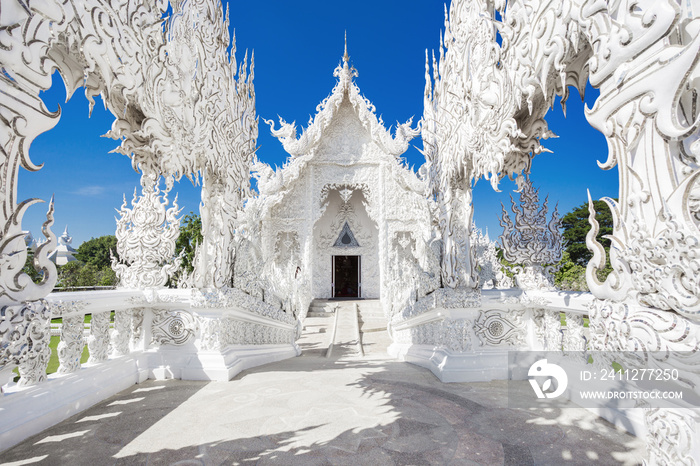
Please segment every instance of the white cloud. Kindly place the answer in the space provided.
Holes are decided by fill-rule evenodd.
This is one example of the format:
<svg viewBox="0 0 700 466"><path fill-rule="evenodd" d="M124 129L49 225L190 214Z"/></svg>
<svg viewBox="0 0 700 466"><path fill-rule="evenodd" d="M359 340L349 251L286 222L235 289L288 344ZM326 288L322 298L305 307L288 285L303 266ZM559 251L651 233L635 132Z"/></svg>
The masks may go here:
<svg viewBox="0 0 700 466"><path fill-rule="evenodd" d="M103 186L86 186L81 188L73 193L82 196L97 196L103 194L107 189Z"/></svg>

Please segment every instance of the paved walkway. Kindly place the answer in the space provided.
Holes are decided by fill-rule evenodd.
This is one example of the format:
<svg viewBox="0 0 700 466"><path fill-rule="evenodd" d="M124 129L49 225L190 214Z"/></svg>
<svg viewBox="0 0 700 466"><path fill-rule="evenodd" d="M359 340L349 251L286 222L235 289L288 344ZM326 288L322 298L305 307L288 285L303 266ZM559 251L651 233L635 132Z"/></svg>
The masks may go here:
<svg viewBox="0 0 700 466"><path fill-rule="evenodd" d="M225 464L373 464L504 464L508 465L615 464L640 464L644 454L643 443L584 410L575 408L528 411L506 409L507 382L441 384L428 370L382 357L376 349L363 358L352 352L339 351L330 359L319 349L330 336L328 329L333 319L324 321L310 321L300 343L309 350L303 356L245 371L230 382L148 381L125 391L1 454L0 464L64 464L77 465L146 464L216 465Z"/></svg>

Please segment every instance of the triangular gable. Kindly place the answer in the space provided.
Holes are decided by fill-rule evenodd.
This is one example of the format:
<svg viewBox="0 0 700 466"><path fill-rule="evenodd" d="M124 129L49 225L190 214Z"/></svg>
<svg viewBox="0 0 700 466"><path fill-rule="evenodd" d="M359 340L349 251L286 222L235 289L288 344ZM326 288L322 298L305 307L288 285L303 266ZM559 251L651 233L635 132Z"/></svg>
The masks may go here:
<svg viewBox="0 0 700 466"><path fill-rule="evenodd" d="M360 246L353 234L347 221L346 221L338 237L333 246L336 247L346 248L355 247L360 247Z"/></svg>

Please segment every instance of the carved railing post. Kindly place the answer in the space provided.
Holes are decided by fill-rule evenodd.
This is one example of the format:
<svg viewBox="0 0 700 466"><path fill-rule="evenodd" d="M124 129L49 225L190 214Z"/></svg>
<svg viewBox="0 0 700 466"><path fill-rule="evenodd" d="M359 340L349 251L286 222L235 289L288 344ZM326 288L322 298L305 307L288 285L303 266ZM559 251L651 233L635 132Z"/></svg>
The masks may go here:
<svg viewBox="0 0 700 466"><path fill-rule="evenodd" d="M51 314L44 300L13 307L14 316L9 318L9 322L16 322L20 324L14 328L14 332L19 332L22 347L19 354L15 353L18 357L20 379L17 385L24 386L33 385L45 381L47 376L46 371L51 353L49 348L50 338L50 324ZM6 308L6 319L10 309Z"/></svg>
<svg viewBox="0 0 700 466"><path fill-rule="evenodd" d="M109 340L110 342L109 328L111 313L109 312L93 313L91 321L90 334L87 340L88 349L90 355L88 363L96 363L104 361L108 359L109 351Z"/></svg>
<svg viewBox="0 0 700 466"><path fill-rule="evenodd" d="M73 315L75 316L63 317L60 336L60 341L58 345L57 350L60 365L57 372L62 374L74 372L80 369L81 365L80 361L84 346L84 340L83 336L84 330L84 315Z"/></svg>
<svg viewBox="0 0 700 466"><path fill-rule="evenodd" d="M117 357L128 354L130 351L131 329L131 313L128 311L115 312L114 328L110 340L110 354L115 357Z"/></svg>
<svg viewBox="0 0 700 466"><path fill-rule="evenodd" d="M144 309L134 309L129 311L131 320L130 325L130 331L131 339L129 347L132 351L143 350L147 344L145 340L143 324L144 316Z"/></svg>
<svg viewBox="0 0 700 466"><path fill-rule="evenodd" d="M50 354L49 344L50 338L50 312L45 300L28 303L12 305L2 307L2 322L0 322L0 354L2 365L18 365L20 374L19 385L23 386L36 384L46 379L46 371Z"/></svg>

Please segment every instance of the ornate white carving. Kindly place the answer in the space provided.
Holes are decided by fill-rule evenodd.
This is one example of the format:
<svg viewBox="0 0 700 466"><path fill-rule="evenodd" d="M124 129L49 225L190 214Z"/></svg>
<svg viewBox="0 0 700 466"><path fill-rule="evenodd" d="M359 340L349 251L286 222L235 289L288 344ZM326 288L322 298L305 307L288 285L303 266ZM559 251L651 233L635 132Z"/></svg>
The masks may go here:
<svg viewBox="0 0 700 466"><path fill-rule="evenodd" d="M2 306L2 321L0 321L0 366L11 365L19 365L20 377L19 385L32 385L46 380L46 368L48 364L50 353L49 345L50 337L50 322L51 314L45 301L42 300L7 306Z"/></svg>
<svg viewBox="0 0 700 466"><path fill-rule="evenodd" d="M110 337L110 354L116 357L128 354L130 350L129 345L131 334L131 314L127 311L115 312L114 328Z"/></svg>
<svg viewBox="0 0 700 466"><path fill-rule="evenodd" d="M179 234L179 209L177 203L177 195L172 207L166 209L168 202L166 192L161 198L159 188L154 184L147 184L142 187L142 196L137 196L135 188L132 208L128 208L125 196L117 224L116 236L119 259L112 257L112 267L115 271L122 287L139 288L164 286L168 280L179 268L180 258L175 258L175 242ZM152 179L148 180L144 177L141 182L154 183Z"/></svg>
<svg viewBox="0 0 700 466"><path fill-rule="evenodd" d="M266 264L271 262L278 232L297 231L301 252L294 270L300 269L298 283L308 283L314 297L330 297L332 290L331 255L361 255L362 296L389 298L389 273L391 254L382 238L389 237L394 229L420 231L420 238L429 237L430 221L428 204L424 196L425 183L399 161L399 157L419 130L409 128L410 122L399 126L393 138L376 116L374 107L362 97L353 79L357 72L344 60L335 71L338 81L330 96L318 106L317 112L301 136L297 137L295 125L282 122L281 129L275 129L272 121L267 122L290 154L290 158L281 170L274 171L267 165L257 162L254 166L254 174L258 179L259 197L248 202L245 213L250 219L249 232L259 228L261 255ZM346 221L359 246L350 252L335 244ZM266 275L271 282L289 274L283 269L277 270L266 265Z"/></svg>
<svg viewBox="0 0 700 466"><path fill-rule="evenodd" d="M561 313L557 310L544 310L542 323L544 330L544 342L543 346L546 351L561 351L563 343L563 333L561 327Z"/></svg>
<svg viewBox="0 0 700 466"><path fill-rule="evenodd" d="M202 350L222 350L231 345L259 345L292 344L296 338L296 328L287 329L249 322L243 322L239 320L227 318L220 319L200 319L201 336L199 343Z"/></svg>
<svg viewBox="0 0 700 466"><path fill-rule="evenodd" d="M130 329L131 336L130 347L132 351L136 349L143 349L143 331L144 309L139 308L137 309L133 309L127 313L129 313L131 318Z"/></svg>
<svg viewBox="0 0 700 466"><path fill-rule="evenodd" d="M395 314L392 318L392 322L396 323L424 313L430 310L438 308L452 309L469 308L478 308L481 304L481 294L479 290L453 290L440 288L410 305L403 308L401 312Z"/></svg>
<svg viewBox="0 0 700 466"><path fill-rule="evenodd" d="M652 440L648 444L648 464L695 465L700 441L697 435L697 429L700 422L700 417L692 410L688 409L680 410L656 408L645 408L644 420L648 431L648 438Z"/></svg>
<svg viewBox="0 0 700 466"><path fill-rule="evenodd" d="M285 313L279 306L275 306L251 296L236 288L227 288L223 289L203 289L205 290L194 289L191 291L192 309L205 308L239 308L262 316L268 318L291 324L296 322L295 317L290 313Z"/></svg>
<svg viewBox="0 0 700 466"><path fill-rule="evenodd" d="M317 297L331 297L331 287L332 265L331 256L348 254L361 256L362 297L380 297L379 285L380 281L379 260L379 223L381 216L376 202L377 198L367 187L368 183L349 183L335 184L325 184L321 190L321 198L325 200L322 208L323 214L316 222L314 228L315 249L314 253L313 278L317 288L314 292ZM344 243L336 244L342 238L346 223L355 240L349 244L355 245L351 251ZM339 192L345 189L353 191L346 203L342 199ZM369 195L369 201L364 195ZM320 288L320 284L327 285ZM357 174L366 174L361 171Z"/></svg>
<svg viewBox="0 0 700 466"><path fill-rule="evenodd" d="M186 343L195 336L197 328L197 322L190 312L182 310L174 310L170 311L154 309L151 329L152 335L151 344L166 345L164 344L177 345L182 345Z"/></svg>
<svg viewBox="0 0 700 466"><path fill-rule="evenodd" d="M593 303L589 313L589 327L591 335L590 348L595 351L633 352L644 355L644 366L654 367L658 365L675 367L684 373L683 378L689 381L695 386L700 386L700 327L692 321L676 313L648 308L637 305L597 299Z"/></svg>
<svg viewBox="0 0 700 466"><path fill-rule="evenodd" d="M374 106L362 96L353 78L358 76L357 70L349 65L348 61L344 56L343 61L332 73L338 80L330 95L317 106L317 113L311 120L301 136L297 139L295 123L289 124L280 118L280 129L274 130L274 120L264 120L270 127L273 135L281 141L285 150L294 158L311 153L321 140L324 130L328 127L344 100L348 99L359 118L363 126L372 136L373 141L386 153L398 157L407 150L409 141L419 134L419 129L411 129L412 119L398 126L393 138L385 128L382 120L376 116Z"/></svg>
<svg viewBox="0 0 700 466"><path fill-rule="evenodd" d="M360 247L347 221L346 221L343 226L335 242L333 243L333 247L347 248L351 248Z"/></svg>
<svg viewBox="0 0 700 466"><path fill-rule="evenodd" d="M480 286L485 289L498 288L511 288L513 285L513 280L507 276L502 265L498 259L495 242L490 241L488 234L484 235L481 230L472 225L470 243L474 251Z"/></svg>
<svg viewBox="0 0 700 466"><path fill-rule="evenodd" d="M55 264L48 259L49 254L56 248L57 242L55 235L50 229L53 224L54 201L52 197L47 214L47 220L43 225L42 232L48 240L39 246L34 251L33 265L36 270L44 275L40 284L35 284L29 276L22 271L27 258L27 246L24 240L24 234L21 230L21 220L27 208L40 200L25 201L21 206L15 206L13 198L0 190L0 200L5 207L0 215L0 222L4 222L2 241L0 245L0 304L4 305L41 299L53 289L57 278ZM16 186L16 169L7 169L13 162L0 159L0 168L3 178L0 187ZM0 75L0 94L5 86ZM7 218L3 218L7 212L14 212ZM0 130L4 123L0 118Z"/></svg>
<svg viewBox="0 0 700 466"><path fill-rule="evenodd" d="M110 337L109 332L110 316L110 312L103 312L101 313L93 313L91 321L90 334L87 340L89 355L88 363L97 363L107 360L109 353L109 343Z"/></svg>
<svg viewBox="0 0 700 466"><path fill-rule="evenodd" d="M563 345L565 351L582 352L586 350L587 346L587 340L584 334L584 324L583 315L581 314L566 313L565 317L566 321L566 325L564 334Z"/></svg>
<svg viewBox="0 0 700 466"><path fill-rule="evenodd" d="M169 20L165 21L168 2L159 0L140 2L127 1L116 4L99 0L84 0L68 4L49 0L35 1L29 9L11 0L1 23L3 31L15 31L2 36L0 93L11 97L13 105L3 107L7 113L1 123L4 129L2 171L2 201L5 205L0 218L6 234L2 254L12 253L12 261L2 261L1 280L14 279L26 256L18 241L23 213L35 200L16 206L14 195L19 165L34 172L40 168L31 162L27 152L33 139L56 124L59 114L48 113L37 95L51 85L51 74L55 67L62 74L69 98L78 87L84 86L92 106L94 96L102 95L105 105L116 117L108 136L121 141L117 151L131 157L134 168L154 180L164 175L169 189L174 178L202 173L203 186L203 226L207 271L215 266L211 285L219 285L231 276L234 229L229 220L235 219L249 190L249 169L257 136L252 67L249 75L246 56L240 68L235 59L235 44L230 55L228 22L219 0L196 0L174 3ZM43 284L37 287L19 275L16 284L7 288L12 295L29 286L22 299L38 299L47 294L55 281L55 268L43 255L56 245L53 239L35 257L37 265L45 271Z"/></svg>
<svg viewBox="0 0 700 466"><path fill-rule="evenodd" d="M389 291L398 321L439 307L478 307L480 298L468 292L478 284L471 240L471 183L483 176L496 188L499 178L529 171L530 157L542 151L539 140L550 136L543 116L558 94L565 103L570 83L583 90L587 79L601 92L587 119L607 137L610 153L602 168L619 167L620 191L617 203L608 199L615 221L610 261L614 271L600 284L596 272L606 264L601 245L595 242L595 220L587 243L595 255L587 270L588 286L598 299L591 310L591 347L698 354L700 302L697 253L700 242L700 157L698 91L700 36L697 5L690 1L650 0L603 2L596 0L496 0L500 22L486 0L453 0L432 78L427 76L422 131L427 162L420 179L395 161L418 131L406 122L392 137L352 80L357 74L346 56L335 72L337 84L299 139L293 124L274 130L293 159L279 172L256 163L261 199L248 201L245 220L238 214L249 193L248 178L257 135L252 76L245 58L236 78L236 58L228 54L228 24L218 0L175 1L168 23L163 22L169 3L160 0L109 2L102 0L7 2L0 17L0 94L7 97L0 120L0 204L0 303L4 312L0 328L3 364L19 364L22 385L45 379L50 313L42 299L55 284L55 269L46 257L54 245L51 204L44 232L49 241L35 254L35 266L44 272L44 282L36 286L21 271L27 253L20 221L33 200L16 203L18 169L39 170L27 153L33 140L58 122L37 96L51 85L51 71L59 69L69 96L82 85L90 102L99 94L116 118L108 135L120 141L120 149L145 176L144 197L150 197L160 176L166 177L166 187L184 175L201 180L204 242L198 251L192 285L218 288L233 285L243 288L212 299L284 321L295 317L281 311L267 281L290 271L269 266L269 278L256 276L255 255L267 262L278 231L298 231L302 279L287 280L308 301L316 251L313 228L325 210L316 207L325 183L337 184L339 200L349 205L351 187L366 183L365 208L382 241L376 252L383 297ZM683 462L696 449L697 420L649 411L651 461ZM211 325L212 344L290 341L294 331L226 319ZM137 311L118 312L112 344L115 355L142 343L141 314ZM438 342L460 352L467 347L464 320L453 324L427 324L419 341ZM442 285L459 290L450 294L441 289L421 298L428 282L417 271L431 272L437 246L442 249ZM546 347L562 349L558 310L542 313ZM122 272L125 286L156 286L164 283L157 270L135 273ZM521 277L521 287L542 287L540 264L557 261L541 259ZM430 236L428 205L417 194L422 190L435 198L439 238ZM694 356L672 362L685 369L691 382L698 384L698 365ZM393 266L390 259L392 241L415 257ZM563 345L579 345L577 319ZM383 284L406 279L407 287ZM322 157L329 170L311 162ZM293 201L282 203L291 193L300 195ZM244 242L235 236L245 230Z"/></svg>
<svg viewBox="0 0 700 466"><path fill-rule="evenodd" d="M490 310L481 310L478 317L474 322L473 326L475 334L479 339L480 346L504 346L523 347L526 343L526 330L523 321L525 310L505 311L492 309Z"/></svg>
<svg viewBox="0 0 700 466"><path fill-rule="evenodd" d="M520 205L518 209L511 195L512 210L515 215L515 224L511 219L502 204L503 213L500 219L500 224L505 229L500 238L503 249L504 258L510 262L516 264L513 268L518 286L524 290L533 289L554 289L552 272L556 270L555 264L561 260L562 254L562 235L559 230L560 222L556 206L550 220L547 222L547 213L548 195L541 208L539 204L538 190L534 189L528 177L526 177L520 192Z"/></svg>
<svg viewBox="0 0 700 466"><path fill-rule="evenodd" d="M422 345L431 345L437 348L445 348L453 352L460 353L471 351L473 347L471 330L472 322L464 319L442 319L442 320L431 322L395 332L394 337L396 342L400 343Z"/></svg>
<svg viewBox="0 0 700 466"><path fill-rule="evenodd" d="M529 168L530 152L536 154L542 151L537 139L549 137L544 120L527 129L516 118L519 103L512 92L510 69L503 67L501 50L496 42L493 11L487 1L454 0L445 16L445 32L440 44L438 61L433 54L432 66L433 75L431 80L429 61L426 51L426 83L424 99L423 138L430 195L436 196L439 207L439 216L444 249L442 262L443 284L450 287L476 287L478 278L470 244L470 232L473 211L471 195L471 184L483 176L497 189L498 180L505 175L511 176Z"/></svg>
<svg viewBox="0 0 700 466"><path fill-rule="evenodd" d="M84 340L83 336L84 330L84 315L76 315L62 318L60 341L57 348L59 364L58 373L70 373L79 370L81 366L80 360L82 355L84 344Z"/></svg>
<svg viewBox="0 0 700 466"><path fill-rule="evenodd" d="M53 318L69 315L82 313L84 314L85 309L90 305L90 301L72 300L53 300L47 304L51 312Z"/></svg>

